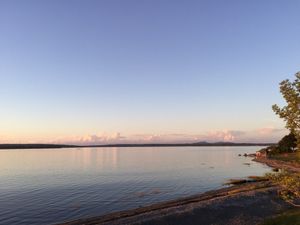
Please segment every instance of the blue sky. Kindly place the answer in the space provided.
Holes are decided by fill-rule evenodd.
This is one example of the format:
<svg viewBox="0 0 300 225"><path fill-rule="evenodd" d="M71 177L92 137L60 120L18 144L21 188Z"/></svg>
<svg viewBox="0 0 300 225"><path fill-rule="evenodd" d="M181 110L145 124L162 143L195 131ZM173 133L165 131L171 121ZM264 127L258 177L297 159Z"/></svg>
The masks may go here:
<svg viewBox="0 0 300 225"><path fill-rule="evenodd" d="M138 0L66 1L62 0L50 1L27 1L1 0L0 5L0 98L1 102L0 119L0 142L80 142L92 143L149 142L181 142L198 140L263 141L275 141L285 133L284 124L271 110L271 105L275 103L284 104L278 90L278 83L285 78L293 79L295 73L300 70L300 26L299 1L229 1L211 1Z"/></svg>

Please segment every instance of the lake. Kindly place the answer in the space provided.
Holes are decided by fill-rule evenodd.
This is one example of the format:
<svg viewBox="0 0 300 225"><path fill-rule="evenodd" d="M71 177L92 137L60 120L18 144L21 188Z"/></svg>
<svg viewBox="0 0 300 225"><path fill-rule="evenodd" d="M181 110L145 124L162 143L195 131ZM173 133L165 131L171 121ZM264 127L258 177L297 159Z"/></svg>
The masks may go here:
<svg viewBox="0 0 300 225"><path fill-rule="evenodd" d="M82 148L60 149L10 150L0 150L0 225L32 225L53 224L70 220L100 215L116 211L134 208L168 200L200 193L214 189L224 187L224 182L230 178L242 178L251 175L261 175L270 171L268 167L252 161L250 157L239 157L238 154L253 153L263 147L130 147L126 148Z"/></svg>

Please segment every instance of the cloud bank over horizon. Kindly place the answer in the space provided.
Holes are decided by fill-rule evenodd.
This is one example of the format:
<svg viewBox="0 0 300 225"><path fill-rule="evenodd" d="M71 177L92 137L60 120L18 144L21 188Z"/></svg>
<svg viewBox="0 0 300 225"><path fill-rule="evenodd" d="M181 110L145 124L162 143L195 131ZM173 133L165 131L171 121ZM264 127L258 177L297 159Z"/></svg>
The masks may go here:
<svg viewBox="0 0 300 225"><path fill-rule="evenodd" d="M103 133L79 136L63 137L57 138L51 141L52 143L67 144L89 145L104 144L128 144L151 143L192 143L204 141L211 142L247 142L252 143L256 142L267 143L276 142L281 139L284 135L289 132L285 129L281 129L270 127L266 127L255 130L248 131L236 130L226 130L228 129L212 131L205 132L201 134L183 134L178 133L162 134L145 134L123 135L119 132L111 134Z"/></svg>

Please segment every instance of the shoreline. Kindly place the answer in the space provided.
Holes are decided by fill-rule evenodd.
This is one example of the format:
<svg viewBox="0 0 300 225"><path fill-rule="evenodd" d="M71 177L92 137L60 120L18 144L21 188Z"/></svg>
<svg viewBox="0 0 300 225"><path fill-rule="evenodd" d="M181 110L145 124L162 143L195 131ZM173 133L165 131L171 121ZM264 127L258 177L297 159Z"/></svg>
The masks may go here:
<svg viewBox="0 0 300 225"><path fill-rule="evenodd" d="M130 224L151 225L170 224L174 225L187 224L193 224L186 221L195 220L200 221L196 224L210 224L212 223L222 225L241 224L245 225L249 224L253 225L253 219L258 222L262 222L266 215L270 216L276 213L279 213L284 210L290 209L290 205L278 198L276 194L278 187L273 185L267 181L258 181L250 184L245 184L219 189L188 197L169 201L129 210L112 213L101 216L61 223L58 225L121 225ZM248 215L243 215L244 218L240 218L241 212L248 211ZM233 223L232 220L239 220L241 223ZM252 205L248 210L249 204ZM251 207L256 205L259 207ZM219 215L217 219L215 215ZM219 224L216 220L220 220ZM250 223L244 222L248 220Z"/></svg>
<svg viewBox="0 0 300 225"><path fill-rule="evenodd" d="M197 224L212 224L226 225L237 224L235 225L259 224L268 218L292 207L277 196L278 186L273 185L268 181L257 181L239 185L237 185L210 191L200 194L174 200L162 202L139 208L111 213L100 216L60 223L58 225L112 225L136 224L145 225L163 225L170 224L174 225L187 224L194 224L193 221L198 221ZM273 168L285 169L289 171L300 171L300 167L296 167L288 163L276 160L261 157L253 159L254 161L265 164ZM192 220L192 223L187 222Z"/></svg>
<svg viewBox="0 0 300 225"><path fill-rule="evenodd" d="M272 168L277 169L282 169L286 170L290 172L300 172L300 165L298 164L283 161L270 158L262 157L257 157L252 160L253 161L264 164Z"/></svg>

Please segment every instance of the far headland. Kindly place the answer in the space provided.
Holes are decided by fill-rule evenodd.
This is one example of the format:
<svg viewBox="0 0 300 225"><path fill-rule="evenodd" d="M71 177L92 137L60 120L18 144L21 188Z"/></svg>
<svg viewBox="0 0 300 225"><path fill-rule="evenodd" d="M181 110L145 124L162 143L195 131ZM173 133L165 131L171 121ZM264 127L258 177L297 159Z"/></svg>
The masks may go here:
<svg viewBox="0 0 300 225"><path fill-rule="evenodd" d="M88 145L80 145L58 144L38 144L40 143L32 144L0 144L0 149L45 149L66 148L83 148L104 147L187 147L191 146L208 147L212 146L211 147L215 146L216 147L221 146L219 147L226 146L268 146L276 144L274 143L247 143L225 142L212 142L200 141L202 142L188 143L145 143L133 144L135 143L129 144L121 144L123 143L117 144L110 144Z"/></svg>

